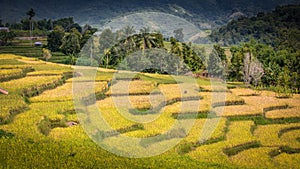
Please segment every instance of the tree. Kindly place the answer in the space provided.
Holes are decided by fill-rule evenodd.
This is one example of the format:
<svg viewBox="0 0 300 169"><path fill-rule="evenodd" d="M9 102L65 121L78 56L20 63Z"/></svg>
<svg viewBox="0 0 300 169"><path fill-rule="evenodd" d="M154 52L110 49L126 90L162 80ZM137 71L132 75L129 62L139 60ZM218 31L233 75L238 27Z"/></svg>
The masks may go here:
<svg viewBox="0 0 300 169"><path fill-rule="evenodd" d="M76 64L78 65L91 66L95 66L95 67L99 66L99 60L100 62L101 58L99 58L104 56L98 54L98 53L95 49L95 41L96 37L95 36L91 36L84 45L81 49L80 54L80 58L78 58ZM83 36L82 39L84 38Z"/></svg>
<svg viewBox="0 0 300 169"><path fill-rule="evenodd" d="M143 55L145 50L153 48L163 48L164 44L163 43L163 38L162 34L156 33L152 33L138 34L131 36L127 37L127 38L122 40L117 43L115 43L113 39L109 38L110 37L114 37L114 34L109 30L107 30L102 32L100 36L100 51L105 55L102 59L102 61L103 65L107 65L115 66L119 63L126 57L134 52L141 50Z"/></svg>
<svg viewBox="0 0 300 169"><path fill-rule="evenodd" d="M150 33L150 28L148 27L142 27L144 28L140 29L139 33L142 34Z"/></svg>
<svg viewBox="0 0 300 169"><path fill-rule="evenodd" d="M173 31L174 35L174 36L179 42L183 42L184 41L183 37L184 39L183 28L178 28L180 29L177 29Z"/></svg>
<svg viewBox="0 0 300 169"><path fill-rule="evenodd" d="M135 32L135 30L133 26L128 26L127 24L127 26L123 28L123 32L125 37L128 37L134 34Z"/></svg>
<svg viewBox="0 0 300 169"><path fill-rule="evenodd" d="M0 46L2 46L7 45L10 40L11 40L16 36L15 33L10 31L11 32L1 31L0 32Z"/></svg>
<svg viewBox="0 0 300 169"><path fill-rule="evenodd" d="M216 51L213 50L209 56L208 63L208 69L207 67L209 75L213 77L221 77L222 75L223 69L224 69L221 63L221 59L218 56L216 52Z"/></svg>
<svg viewBox="0 0 300 169"><path fill-rule="evenodd" d="M99 41L100 45L100 52L102 52L103 54L104 50L111 48L114 44L115 46L116 41L115 43L115 36L113 32L109 29L104 29L100 35Z"/></svg>
<svg viewBox="0 0 300 169"><path fill-rule="evenodd" d="M2 19L0 19L0 27L3 27L5 25L2 23Z"/></svg>
<svg viewBox="0 0 300 169"><path fill-rule="evenodd" d="M58 20L55 20L53 23L54 26L60 25L61 26L66 30L69 29L67 28L71 26L70 25L74 24L74 20L73 17L68 17L70 18L62 18Z"/></svg>
<svg viewBox="0 0 300 169"><path fill-rule="evenodd" d="M82 33L82 29L80 25L77 23L72 23L74 24L69 24L71 25L67 26L66 31L69 32L74 28L78 30L78 32Z"/></svg>
<svg viewBox="0 0 300 169"><path fill-rule="evenodd" d="M225 64L227 64L227 58L225 54L225 49L224 49L219 45L214 45L213 48L216 52L218 56L221 60L225 67Z"/></svg>
<svg viewBox="0 0 300 169"><path fill-rule="evenodd" d="M32 8L26 13L29 17L29 21L30 20L35 16L35 12L33 8Z"/></svg>
<svg viewBox="0 0 300 169"><path fill-rule="evenodd" d="M30 17L29 18L30 23L29 21L30 27L29 25L30 29L30 37L32 37L33 26L32 21L32 19L35 15L35 13L32 7L26 14Z"/></svg>
<svg viewBox="0 0 300 169"><path fill-rule="evenodd" d="M264 71L263 66L255 57L251 55L251 52L247 52L246 54L245 52L244 63L244 68L243 66L244 74L244 83L247 84L251 84L258 85L259 82L261 78L264 74Z"/></svg>
<svg viewBox="0 0 300 169"><path fill-rule="evenodd" d="M64 29L60 26L55 26L54 30L49 34L47 39L48 45L48 49L49 49L53 52L59 51L60 49L61 44L62 46L62 41L65 33Z"/></svg>
<svg viewBox="0 0 300 169"><path fill-rule="evenodd" d="M277 97L290 97L292 93L293 92L291 87L292 83L292 78L291 78L289 69L286 67L284 67L282 71L279 74L277 81L277 86L275 87L275 91L277 95Z"/></svg>
<svg viewBox="0 0 300 169"><path fill-rule="evenodd" d="M80 44L81 48L85 45L90 38L91 38L92 34L90 31L91 30L89 30L85 31L82 35L82 36Z"/></svg>
<svg viewBox="0 0 300 169"><path fill-rule="evenodd" d="M231 54L232 54L230 63L228 75L228 78L233 81L242 81L243 77L243 70L242 72L243 67L244 53L243 53L241 48L236 46L232 46L230 49Z"/></svg>
<svg viewBox="0 0 300 169"><path fill-rule="evenodd" d="M93 27L87 24L83 26L85 27L82 28L82 31L83 35L86 31L90 31L91 34L95 34L93 33L97 32L97 28L93 28Z"/></svg>
<svg viewBox="0 0 300 169"><path fill-rule="evenodd" d="M51 51L49 49L43 48L43 57L47 62L52 56Z"/></svg>
<svg viewBox="0 0 300 169"><path fill-rule="evenodd" d="M171 44L171 48L170 53L172 53L178 56L181 56L182 54L182 52L176 39L172 37L170 39Z"/></svg>
<svg viewBox="0 0 300 169"><path fill-rule="evenodd" d="M219 57L223 68L223 70L222 74L225 76L229 75L228 74L228 62L227 57L225 53L225 49L224 49L218 44L217 44L213 46L213 49L216 53L217 57Z"/></svg>
<svg viewBox="0 0 300 169"><path fill-rule="evenodd" d="M81 35L76 28L73 28L70 33L63 38L63 42L61 46L61 49L64 54L69 55L75 56L79 53L81 48L80 45Z"/></svg>
<svg viewBox="0 0 300 169"><path fill-rule="evenodd" d="M138 48L139 47L143 52L145 49L154 48L159 48L163 47L163 43L162 43L161 39L157 38L161 36L159 36L158 37L156 33L142 33L141 35L137 36L135 36Z"/></svg>
<svg viewBox="0 0 300 169"><path fill-rule="evenodd" d="M92 28L91 26L86 24L83 28L82 31L82 36L80 44L81 44L81 48L85 45L95 32L97 32L97 29L96 28Z"/></svg>

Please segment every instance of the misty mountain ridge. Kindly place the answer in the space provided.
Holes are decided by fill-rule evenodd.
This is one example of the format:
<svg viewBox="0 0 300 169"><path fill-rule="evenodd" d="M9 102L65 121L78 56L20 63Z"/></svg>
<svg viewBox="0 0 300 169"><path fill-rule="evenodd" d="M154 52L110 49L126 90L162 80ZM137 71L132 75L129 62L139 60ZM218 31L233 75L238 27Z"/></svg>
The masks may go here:
<svg viewBox="0 0 300 169"><path fill-rule="evenodd" d="M254 0L249 0L245 1L241 0L204 0L200 1L194 0L189 1L171 0L154 0L150 1L128 0L111 1L107 0L87 0L89 1L75 0L72 1L68 0L54 0L50 1L42 0L29 0L25 1L19 0L12 1L8 0L0 0L1 11L0 12L0 18L5 22L16 22L28 17L25 13L32 7L36 12L35 20L46 18L56 19L70 16L74 17L75 21L81 24L102 25L109 22L115 18L117 18L137 12L161 12L174 15L183 18L199 27L203 29L209 29L212 27L222 25L234 18L242 16L250 16L262 11L269 11L275 8L276 6L286 4L295 4L300 3L300 0L268 0L264 1Z"/></svg>

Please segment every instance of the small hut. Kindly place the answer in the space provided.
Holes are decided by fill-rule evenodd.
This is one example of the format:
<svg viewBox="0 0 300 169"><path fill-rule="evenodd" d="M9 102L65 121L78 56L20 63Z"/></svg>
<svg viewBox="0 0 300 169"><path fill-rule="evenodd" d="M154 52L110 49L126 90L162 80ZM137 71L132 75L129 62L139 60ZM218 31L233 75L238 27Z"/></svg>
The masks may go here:
<svg viewBox="0 0 300 169"><path fill-rule="evenodd" d="M42 42L35 42L34 45L35 46L37 47L42 46Z"/></svg>

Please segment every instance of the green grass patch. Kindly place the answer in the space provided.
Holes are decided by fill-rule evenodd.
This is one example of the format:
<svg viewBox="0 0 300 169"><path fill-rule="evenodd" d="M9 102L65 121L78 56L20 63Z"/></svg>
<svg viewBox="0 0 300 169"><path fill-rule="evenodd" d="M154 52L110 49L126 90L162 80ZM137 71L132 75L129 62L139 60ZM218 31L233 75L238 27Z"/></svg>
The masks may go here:
<svg viewBox="0 0 300 169"><path fill-rule="evenodd" d="M229 106L234 105L244 105L245 103L245 101L243 100L229 100L231 101L220 102L216 102L212 104L212 107Z"/></svg>
<svg viewBox="0 0 300 169"><path fill-rule="evenodd" d="M144 130L144 126L141 124L134 124L134 125L122 128L116 130L108 131L98 131L95 136L96 137L100 139L102 139L110 137L118 136L119 134L123 134L129 132L140 130Z"/></svg>
<svg viewBox="0 0 300 169"><path fill-rule="evenodd" d="M293 148L286 146L283 146L279 147L279 149L275 150L274 150L269 153L270 157L275 157L281 154L282 153L291 154L300 153L300 149L298 148Z"/></svg>
<svg viewBox="0 0 300 169"><path fill-rule="evenodd" d="M178 128L180 129L173 129L166 133L167 134L162 134L152 137L151 137L147 139L142 139L140 143L141 146L146 147L150 146L152 144L166 140L169 140L175 138L182 138L186 136L186 133L184 129L182 128Z"/></svg>
<svg viewBox="0 0 300 169"><path fill-rule="evenodd" d="M233 121L241 121L250 120L254 121L255 125L260 125L277 124L283 124L296 123L300 122L300 118L286 118L270 119L266 118L262 115L254 115L252 116L235 116L227 117L228 120Z"/></svg>
<svg viewBox="0 0 300 169"><path fill-rule="evenodd" d="M284 133L295 130L300 130L300 126L297 126L293 127L285 128L279 131L278 135L279 139Z"/></svg>
<svg viewBox="0 0 300 169"><path fill-rule="evenodd" d="M263 113L265 113L269 111L275 110L288 109L289 108L288 104L284 104L286 105L270 106L272 107L263 108Z"/></svg>
<svg viewBox="0 0 300 169"><path fill-rule="evenodd" d="M225 136L223 136L216 138L212 138L208 140L207 140L204 142L199 142L193 143L189 142L181 143L177 148L177 152L181 155L183 155L195 150L196 148L201 146L203 145L207 145L217 143L225 140Z"/></svg>
<svg viewBox="0 0 300 169"><path fill-rule="evenodd" d="M0 130L0 138L4 137L9 138L11 138L15 136L13 133L10 133L5 131L1 129Z"/></svg>
<svg viewBox="0 0 300 169"><path fill-rule="evenodd" d="M139 74L139 76L141 80L155 82L159 84L177 84L177 81L173 78L171 77L173 76L165 75L161 75L155 76L155 74L152 75L148 74Z"/></svg>
<svg viewBox="0 0 300 169"><path fill-rule="evenodd" d="M180 120L187 119L196 119L211 118L215 118L216 116L215 112L187 112L183 113L172 113L171 117L174 117L172 118Z"/></svg>
<svg viewBox="0 0 300 169"><path fill-rule="evenodd" d="M191 97L174 98L170 100L162 102L157 106L152 109L153 110L143 111L138 111L134 109L133 109L128 112L134 115L141 115L152 114L159 113L162 108L166 106L171 105L177 102L190 101L195 101L195 100L197 101L203 98L199 96L189 96ZM180 116L183 115L179 113L176 115ZM147 107L146 109L148 109ZM193 115L192 113L191 115Z"/></svg>
<svg viewBox="0 0 300 169"><path fill-rule="evenodd" d="M223 151L226 155L230 157L231 156L233 156L243 151L253 148L257 148L261 146L260 142L256 141L252 141L254 142L250 142L242 144L232 147L223 149Z"/></svg>

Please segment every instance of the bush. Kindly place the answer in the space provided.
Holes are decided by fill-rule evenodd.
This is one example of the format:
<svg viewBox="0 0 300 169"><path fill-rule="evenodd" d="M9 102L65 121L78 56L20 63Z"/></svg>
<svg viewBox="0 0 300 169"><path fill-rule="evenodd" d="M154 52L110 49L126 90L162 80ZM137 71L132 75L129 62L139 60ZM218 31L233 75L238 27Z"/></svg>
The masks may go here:
<svg viewBox="0 0 300 169"><path fill-rule="evenodd" d="M45 135L48 135L50 133L51 129L58 127L67 127L65 118L59 119L55 119L53 120L49 119L46 115L43 120L42 119L38 125L38 127L41 133Z"/></svg>
<svg viewBox="0 0 300 169"><path fill-rule="evenodd" d="M7 132L1 129L0 130L0 138L5 137L10 138L14 137L14 134L10 133Z"/></svg>
<svg viewBox="0 0 300 169"><path fill-rule="evenodd" d="M292 89L289 89L291 88L285 86L281 86L277 85L278 86L274 87L274 92L276 93L276 97L279 98L287 98L292 97L293 93Z"/></svg>

